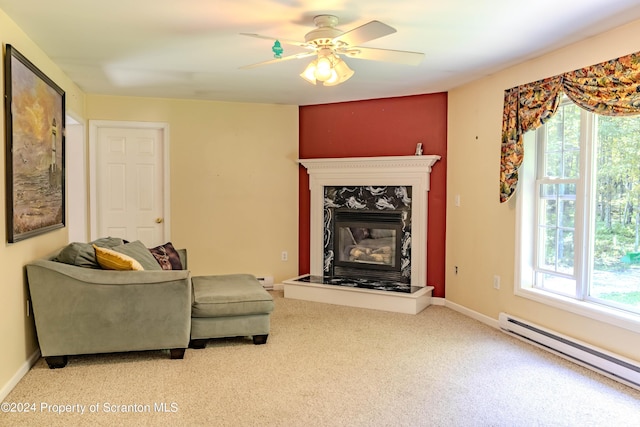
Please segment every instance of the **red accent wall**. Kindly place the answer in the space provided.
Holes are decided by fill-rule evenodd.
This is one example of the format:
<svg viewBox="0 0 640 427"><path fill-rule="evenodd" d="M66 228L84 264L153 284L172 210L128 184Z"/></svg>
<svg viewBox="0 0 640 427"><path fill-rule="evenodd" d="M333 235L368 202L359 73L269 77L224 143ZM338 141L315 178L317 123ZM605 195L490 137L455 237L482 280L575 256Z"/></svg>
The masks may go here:
<svg viewBox="0 0 640 427"><path fill-rule="evenodd" d="M433 297L444 297L445 283L445 241L446 203L447 93L432 94L308 106L300 106L299 111L299 154L301 159L314 158L366 157L412 155L418 142L422 142L424 154L442 156L432 169L428 201L427 284L435 287ZM307 274L310 270L309 248L310 234L310 197L308 176L305 168L300 165L299 175L299 274Z"/></svg>

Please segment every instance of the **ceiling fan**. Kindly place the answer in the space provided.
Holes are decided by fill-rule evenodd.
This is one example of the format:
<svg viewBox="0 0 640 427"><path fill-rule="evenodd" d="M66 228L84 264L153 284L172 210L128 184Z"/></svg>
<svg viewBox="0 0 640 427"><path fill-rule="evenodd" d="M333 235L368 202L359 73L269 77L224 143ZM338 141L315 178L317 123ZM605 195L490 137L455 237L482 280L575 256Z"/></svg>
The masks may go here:
<svg viewBox="0 0 640 427"><path fill-rule="evenodd" d="M250 33L240 33L242 35L275 41L273 48L274 59L246 66L239 68L246 69L289 60L317 56L299 76L313 84L320 80L325 86L331 86L339 84L349 79L354 73L340 57L340 55L351 58L389 62L411 65L417 65L425 58L423 53L396 50L369 48L358 45L396 32L395 28L375 20L346 32L337 29L338 17L331 15L319 15L313 18L316 28L306 34L304 42L293 41ZM282 57L282 50L281 43L298 46L311 51Z"/></svg>

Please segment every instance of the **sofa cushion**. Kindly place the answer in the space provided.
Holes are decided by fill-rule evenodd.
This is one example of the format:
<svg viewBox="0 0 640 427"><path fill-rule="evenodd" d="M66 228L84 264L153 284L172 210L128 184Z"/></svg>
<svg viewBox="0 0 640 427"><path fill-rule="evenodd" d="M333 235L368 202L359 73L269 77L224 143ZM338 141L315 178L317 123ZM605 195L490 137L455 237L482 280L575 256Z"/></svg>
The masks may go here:
<svg viewBox="0 0 640 427"><path fill-rule="evenodd" d="M95 250L92 245L94 244L100 247L105 247L109 248L123 244L123 240L120 238L105 237L107 238L101 238L89 243L73 242L64 247L53 260L59 262L82 267L93 268L99 269L100 267L95 256Z"/></svg>
<svg viewBox="0 0 640 427"><path fill-rule="evenodd" d="M144 269L137 260L119 252L106 248L102 248L94 244L93 246L95 250L97 261L102 268L108 270L131 270L142 271Z"/></svg>
<svg viewBox="0 0 640 427"><path fill-rule="evenodd" d="M162 245L152 248L148 249L157 262L161 269L166 270L180 270L184 269L182 262L178 253L170 241Z"/></svg>
<svg viewBox="0 0 640 427"><path fill-rule="evenodd" d="M122 254L127 255L140 263L144 270L162 270L162 269L148 248L140 241L135 241L112 247L111 249Z"/></svg>
<svg viewBox="0 0 640 427"><path fill-rule="evenodd" d="M216 317L239 316L270 313L274 308L273 298L262 286L254 276L247 274L231 274L228 275L200 276L192 278L193 294L192 317Z"/></svg>

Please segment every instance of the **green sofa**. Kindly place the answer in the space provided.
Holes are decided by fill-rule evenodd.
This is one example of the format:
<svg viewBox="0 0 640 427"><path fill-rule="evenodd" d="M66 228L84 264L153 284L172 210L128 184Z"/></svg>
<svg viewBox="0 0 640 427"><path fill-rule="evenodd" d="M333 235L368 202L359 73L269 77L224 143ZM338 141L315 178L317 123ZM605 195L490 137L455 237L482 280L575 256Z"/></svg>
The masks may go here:
<svg viewBox="0 0 640 427"><path fill-rule="evenodd" d="M190 272L186 268L186 250L180 248L178 252L183 262L184 270L158 271L111 271L68 264L56 261L54 256L36 260L26 266L30 295L40 349L50 368L60 368L66 366L67 356L73 355L167 349L172 359L182 359L190 340L192 293Z"/></svg>

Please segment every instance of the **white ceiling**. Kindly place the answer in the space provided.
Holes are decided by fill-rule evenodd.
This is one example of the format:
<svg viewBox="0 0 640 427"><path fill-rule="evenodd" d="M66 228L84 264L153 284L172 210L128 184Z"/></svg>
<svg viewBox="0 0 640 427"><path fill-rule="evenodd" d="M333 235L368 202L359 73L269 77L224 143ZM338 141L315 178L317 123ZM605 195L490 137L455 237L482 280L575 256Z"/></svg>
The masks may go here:
<svg viewBox="0 0 640 427"><path fill-rule="evenodd" d="M640 0L324 0L0 0L0 7L86 93L136 96L305 105L429 93L442 92L523 61L640 18ZM339 29L346 31L373 20L379 20L397 29L396 33L362 44L367 47L424 52L426 58L419 66L399 65L367 60L345 59L355 74L349 81L335 87L313 86L298 76L311 59L298 59L250 69L238 67L272 59L271 41L243 36L238 33L253 33L285 39L304 41L304 35L314 28L313 16L332 13L340 18ZM298 47L283 44L284 56L305 51Z"/></svg>

